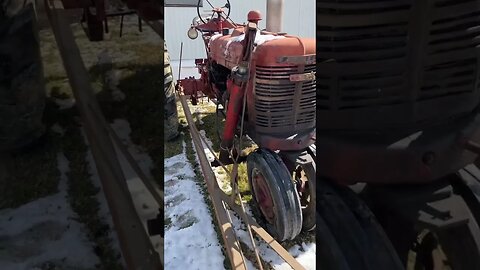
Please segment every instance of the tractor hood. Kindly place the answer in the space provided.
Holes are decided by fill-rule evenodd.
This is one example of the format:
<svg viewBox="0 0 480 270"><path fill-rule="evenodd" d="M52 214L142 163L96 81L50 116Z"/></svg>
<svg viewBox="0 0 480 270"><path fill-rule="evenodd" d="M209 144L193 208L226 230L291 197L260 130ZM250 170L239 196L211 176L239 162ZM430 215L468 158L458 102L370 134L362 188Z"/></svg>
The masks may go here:
<svg viewBox="0 0 480 270"><path fill-rule="evenodd" d="M257 65L267 66L278 65L278 58L285 56L298 56L315 54L315 38L299 38L294 36L284 35L280 35L272 33L258 31L255 40L255 48L253 54L253 60L255 60ZM241 58L244 46L244 40L245 36L243 27L234 30L231 35L215 35L210 39L209 46L209 51L213 60L219 64L231 69L238 64Z"/></svg>

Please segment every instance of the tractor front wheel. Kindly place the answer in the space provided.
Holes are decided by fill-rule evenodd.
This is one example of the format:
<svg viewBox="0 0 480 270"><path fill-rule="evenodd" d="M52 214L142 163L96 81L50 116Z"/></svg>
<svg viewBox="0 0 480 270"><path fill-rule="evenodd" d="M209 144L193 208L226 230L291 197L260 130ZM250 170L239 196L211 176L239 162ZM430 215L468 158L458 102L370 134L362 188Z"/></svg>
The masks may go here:
<svg viewBox="0 0 480 270"><path fill-rule="evenodd" d="M302 226L302 213L300 201L297 191L289 171L278 154L266 149L258 149L247 157L247 161L248 177L253 199L253 207L254 213L265 228L277 241L292 240L301 232Z"/></svg>

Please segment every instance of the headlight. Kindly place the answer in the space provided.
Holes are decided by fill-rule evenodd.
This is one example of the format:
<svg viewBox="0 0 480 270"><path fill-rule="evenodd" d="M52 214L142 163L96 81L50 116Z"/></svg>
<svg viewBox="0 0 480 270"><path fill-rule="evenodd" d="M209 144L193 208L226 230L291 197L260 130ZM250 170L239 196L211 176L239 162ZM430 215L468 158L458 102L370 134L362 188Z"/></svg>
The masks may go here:
<svg viewBox="0 0 480 270"><path fill-rule="evenodd" d="M198 36L198 33L196 29L193 27L192 27L188 30L187 35L188 37L193 40L194 38L195 40Z"/></svg>

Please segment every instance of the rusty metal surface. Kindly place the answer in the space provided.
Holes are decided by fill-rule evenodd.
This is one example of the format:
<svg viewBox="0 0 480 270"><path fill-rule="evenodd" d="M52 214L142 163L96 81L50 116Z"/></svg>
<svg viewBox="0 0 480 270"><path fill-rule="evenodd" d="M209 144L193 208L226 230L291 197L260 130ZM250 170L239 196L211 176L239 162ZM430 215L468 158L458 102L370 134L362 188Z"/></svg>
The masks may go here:
<svg viewBox="0 0 480 270"><path fill-rule="evenodd" d="M322 160L318 171L320 175L334 179L339 182L350 183L358 182L379 183L423 183L435 181L470 164L478 157L478 153L472 150L472 144L465 143L469 141L474 143L480 141L480 114L447 125L430 128L403 138L390 141L379 138L379 140L355 140L350 137L333 136L324 132L320 132L316 143L318 147L318 158Z"/></svg>
<svg viewBox="0 0 480 270"><path fill-rule="evenodd" d="M479 17L480 7L477 0L453 1L414 0L377 1L322 1L317 4L317 51L318 63L330 59L335 60L318 66L317 74L319 130L376 132L381 133L389 129L420 129L426 125L443 122L470 112L479 104L480 90L478 86L479 72L478 36L480 23Z"/></svg>
<svg viewBox="0 0 480 270"><path fill-rule="evenodd" d="M326 162L319 163L321 175L336 179L340 182L417 183L434 181L462 168L476 158L480 149L474 144L480 142L479 121L480 89L478 82L480 75L478 50L480 25L480 7L477 0L452 1L414 0L354 2L342 1L324 2L317 4L317 99L318 142L320 158ZM398 143L421 131L422 135L403 146Z"/></svg>
<svg viewBox="0 0 480 270"><path fill-rule="evenodd" d="M78 46L77 46L70 26L66 23L62 12L63 8L60 2L45 0L45 7L65 68L76 100L76 104L83 121L86 135L90 145L97 168L119 240L122 253L128 269L146 269L150 270L164 269L158 254L154 249L137 214L127 187L125 177L117 157L113 144L105 127L107 123L102 115L94 114L101 111L93 93L88 73L83 63Z"/></svg>

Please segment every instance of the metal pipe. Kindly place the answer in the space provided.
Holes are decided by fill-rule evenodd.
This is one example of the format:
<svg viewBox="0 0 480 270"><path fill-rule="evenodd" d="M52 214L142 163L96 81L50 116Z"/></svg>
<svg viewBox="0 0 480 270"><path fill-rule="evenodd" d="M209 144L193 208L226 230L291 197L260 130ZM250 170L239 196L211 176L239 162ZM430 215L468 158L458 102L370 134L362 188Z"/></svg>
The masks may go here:
<svg viewBox="0 0 480 270"><path fill-rule="evenodd" d="M266 30L270 32L282 32L283 16L284 4L284 0L267 0L266 24Z"/></svg>

